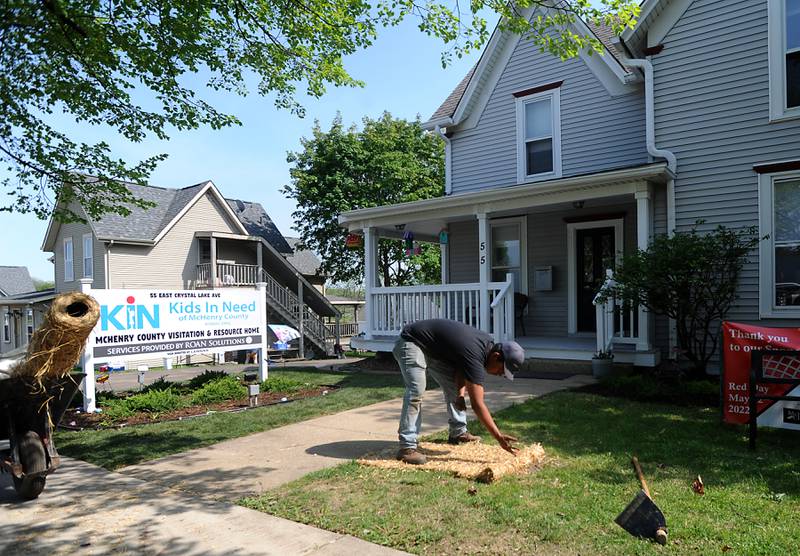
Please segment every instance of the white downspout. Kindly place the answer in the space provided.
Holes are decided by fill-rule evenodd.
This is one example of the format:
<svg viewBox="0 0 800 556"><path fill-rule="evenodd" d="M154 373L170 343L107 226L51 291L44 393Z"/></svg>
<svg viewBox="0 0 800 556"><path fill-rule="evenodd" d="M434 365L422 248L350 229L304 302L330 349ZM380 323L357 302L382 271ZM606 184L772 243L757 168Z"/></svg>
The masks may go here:
<svg viewBox="0 0 800 556"><path fill-rule="evenodd" d="M655 142L654 95L654 73L652 63L647 59L636 59L624 58L621 63L642 69L645 77L645 105L646 127L646 146L648 153L652 156L666 159L669 170L677 176L677 158L671 151L657 148ZM667 233L671 236L674 232L676 226L675 203L675 186L674 179L667 180Z"/></svg>
<svg viewBox="0 0 800 556"><path fill-rule="evenodd" d="M445 141L445 194L450 195L452 191L451 162L451 141L442 130L440 125L435 125L435 132Z"/></svg>

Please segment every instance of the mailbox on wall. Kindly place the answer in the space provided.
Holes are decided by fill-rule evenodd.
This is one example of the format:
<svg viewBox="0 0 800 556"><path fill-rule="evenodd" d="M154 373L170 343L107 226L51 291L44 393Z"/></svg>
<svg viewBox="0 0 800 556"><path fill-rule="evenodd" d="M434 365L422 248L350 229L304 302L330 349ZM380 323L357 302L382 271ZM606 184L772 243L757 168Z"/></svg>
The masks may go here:
<svg viewBox="0 0 800 556"><path fill-rule="evenodd" d="M534 269L534 291L552 291L553 287L552 286L553 282L552 278L553 270L553 266L536 266Z"/></svg>

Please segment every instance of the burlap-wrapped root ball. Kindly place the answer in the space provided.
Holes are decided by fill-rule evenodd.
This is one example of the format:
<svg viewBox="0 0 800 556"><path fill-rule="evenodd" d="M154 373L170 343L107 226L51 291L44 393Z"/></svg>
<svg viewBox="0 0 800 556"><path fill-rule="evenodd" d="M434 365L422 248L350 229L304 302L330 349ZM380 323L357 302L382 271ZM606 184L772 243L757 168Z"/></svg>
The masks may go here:
<svg viewBox="0 0 800 556"><path fill-rule="evenodd" d="M32 379L40 383L50 379L61 379L72 371L79 359L87 338L97 322L100 313L98 303L90 296L77 292L61 294L55 298L46 314L43 322L35 332L28 347L26 359L12 369L13 374L19 377Z"/></svg>

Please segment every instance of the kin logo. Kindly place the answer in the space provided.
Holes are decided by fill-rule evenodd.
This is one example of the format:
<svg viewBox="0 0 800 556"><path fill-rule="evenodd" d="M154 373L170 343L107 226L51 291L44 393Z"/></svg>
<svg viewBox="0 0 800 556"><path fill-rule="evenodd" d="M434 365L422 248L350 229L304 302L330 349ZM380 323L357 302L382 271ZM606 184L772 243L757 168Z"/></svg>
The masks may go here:
<svg viewBox="0 0 800 556"><path fill-rule="evenodd" d="M140 304L135 304L135 297L129 296L126 300L128 304L112 306L101 305L100 312L101 330L106 332L110 328L117 330L126 330L141 329L145 327L145 320L151 328L160 328L159 306L155 305L150 308Z"/></svg>

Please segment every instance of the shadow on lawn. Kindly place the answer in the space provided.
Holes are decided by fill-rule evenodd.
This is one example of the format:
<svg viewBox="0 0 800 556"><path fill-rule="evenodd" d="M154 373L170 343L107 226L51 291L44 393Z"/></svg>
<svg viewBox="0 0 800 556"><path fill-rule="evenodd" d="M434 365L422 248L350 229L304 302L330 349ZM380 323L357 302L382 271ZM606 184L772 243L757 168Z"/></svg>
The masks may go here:
<svg viewBox="0 0 800 556"><path fill-rule="evenodd" d="M745 427L725 425L720 422L718 410L705 408L676 408L664 405L641 403L576 393L557 393L507 410L497 415L501 428L520 437L524 442L539 442L560 454L577 456L607 454L612 460L586 472L597 481L613 484L630 484L635 481L630 465L630 455L637 455L645 468L645 472L655 483L660 479L678 479L691 481L699 473L708 484L733 485L759 479L764 481L773 492L800 494L799 467L800 445L796 431L760 430L759 451L748 451Z"/></svg>
<svg viewBox="0 0 800 556"><path fill-rule="evenodd" d="M379 453L397 449L397 441L373 440L358 440L356 441L343 441L317 445L306 449L306 453L347 460L360 458L368 454Z"/></svg>

